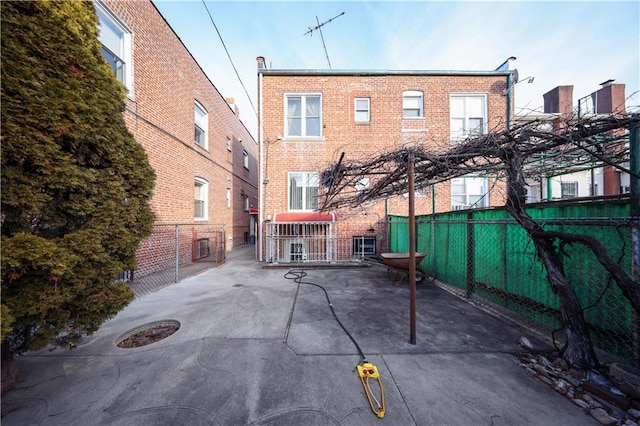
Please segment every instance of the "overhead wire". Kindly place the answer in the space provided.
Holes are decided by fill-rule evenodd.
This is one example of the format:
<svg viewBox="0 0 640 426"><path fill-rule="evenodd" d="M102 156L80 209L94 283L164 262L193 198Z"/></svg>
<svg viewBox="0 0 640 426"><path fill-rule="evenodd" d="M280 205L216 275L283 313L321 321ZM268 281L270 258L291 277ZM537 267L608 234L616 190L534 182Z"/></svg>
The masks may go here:
<svg viewBox="0 0 640 426"><path fill-rule="evenodd" d="M212 24L217 34L228 57L234 71L247 97L256 117L258 117L258 113L244 84L241 78L233 61L225 43L221 34L204 0L201 0L206 10Z"/></svg>

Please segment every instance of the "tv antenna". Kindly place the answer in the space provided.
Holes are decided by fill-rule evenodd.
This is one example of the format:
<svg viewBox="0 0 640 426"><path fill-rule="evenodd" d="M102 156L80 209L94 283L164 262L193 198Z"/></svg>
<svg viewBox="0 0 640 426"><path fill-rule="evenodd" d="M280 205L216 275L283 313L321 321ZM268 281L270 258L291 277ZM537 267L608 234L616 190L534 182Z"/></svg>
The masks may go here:
<svg viewBox="0 0 640 426"><path fill-rule="evenodd" d="M331 69L331 65L327 51L321 28L323 26L335 19L345 14L345 12L343 12L338 15L337 15L330 19L322 23L320 23L318 18L316 15L317 26L313 28L309 27L308 31L303 35L305 35L310 34L311 36L314 30L318 30L320 34L323 46L328 63L330 69Z"/></svg>

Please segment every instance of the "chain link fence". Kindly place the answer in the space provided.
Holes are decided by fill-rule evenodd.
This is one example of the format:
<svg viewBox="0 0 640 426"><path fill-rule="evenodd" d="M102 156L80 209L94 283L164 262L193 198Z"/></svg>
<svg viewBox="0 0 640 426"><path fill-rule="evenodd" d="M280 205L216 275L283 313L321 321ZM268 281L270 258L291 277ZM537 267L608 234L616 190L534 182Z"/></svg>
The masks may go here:
<svg viewBox="0 0 640 426"><path fill-rule="evenodd" d="M564 342L564 332L558 298L551 289L545 268L538 258L535 246L522 227L503 210L482 210L478 211L454 212L417 218L417 250L428 254L419 266L440 285L450 291L480 304L516 322L552 337L560 348ZM582 313L588 325L594 346L615 357L628 360L637 365L640 361L640 320L620 288L590 249L580 243L556 245L565 275L574 288L582 307ZM606 248L609 255L632 278L632 227L639 227L639 223L628 218L628 212L618 206L582 206L572 209L539 208L528 211L546 230L589 235L598 239ZM408 223L406 218L393 217L390 222L391 251L408 251ZM581 217L572 215L592 213Z"/></svg>
<svg viewBox="0 0 640 426"><path fill-rule="evenodd" d="M154 292L160 289L223 263L225 259L225 243L226 233L225 226L221 224L155 224L151 235L140 244L136 253L137 269L125 271L119 276L118 280L126 281L137 297Z"/></svg>

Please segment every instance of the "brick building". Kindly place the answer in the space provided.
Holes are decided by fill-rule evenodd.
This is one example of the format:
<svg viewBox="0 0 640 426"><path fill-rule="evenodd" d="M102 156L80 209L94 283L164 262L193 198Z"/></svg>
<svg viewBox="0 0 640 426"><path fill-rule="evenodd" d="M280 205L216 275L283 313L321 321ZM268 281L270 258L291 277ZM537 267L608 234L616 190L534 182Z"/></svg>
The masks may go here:
<svg viewBox="0 0 640 426"><path fill-rule="evenodd" d="M407 71L282 70L266 68L264 57L258 57L259 141L261 145L261 193L260 222L265 233L264 243L259 250L260 260L268 262L323 261L343 260L364 254L377 253L386 248L385 218L389 215L408 215L408 196L400 196L351 209L323 214L314 213L314 196L320 188L318 173L337 160L343 151L349 159L368 158L384 150L391 150L406 144L427 144L436 147L445 147L472 133L504 129L512 116L514 72L503 68L493 71ZM421 214L504 204L502 183L491 179L472 177L463 177L417 191L416 214Z"/></svg>
<svg viewBox="0 0 640 426"><path fill-rule="evenodd" d="M557 128L563 126L565 121L592 117L600 115L625 114L626 110L625 84L615 83L613 79L601 83L601 87L590 94L579 98L576 105L573 100L573 85L559 85L543 95L544 103L544 113L532 113L528 112L514 117L514 123L523 123L534 120L548 122L550 127ZM591 169L549 176L541 176L537 179L527 179L528 189L527 202L536 202L544 200L617 195L630 192L630 175L611 166L604 166ZM625 129L619 129L613 133L619 135L625 133Z"/></svg>
<svg viewBox="0 0 640 426"><path fill-rule="evenodd" d="M151 206L156 216L155 236L159 233L174 234L172 225L179 225L188 230L186 239L179 244L187 246L186 257L199 257L208 253L208 239L198 234L209 225L224 229L218 245L224 257L224 251L255 240L255 226L258 203L258 145L239 118L239 112L231 99L225 100L151 1L100 0L94 2L100 22L100 40L103 46L103 55L128 91L124 115L130 131L144 148L157 175ZM144 254L139 249L138 260L140 268L144 269L159 253ZM154 244L154 250L163 252L162 244Z"/></svg>

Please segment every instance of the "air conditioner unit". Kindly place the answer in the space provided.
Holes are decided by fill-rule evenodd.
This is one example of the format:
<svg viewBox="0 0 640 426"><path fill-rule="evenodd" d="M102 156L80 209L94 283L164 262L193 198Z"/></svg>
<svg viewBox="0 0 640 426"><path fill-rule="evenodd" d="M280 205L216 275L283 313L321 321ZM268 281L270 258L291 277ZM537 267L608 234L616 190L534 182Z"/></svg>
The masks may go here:
<svg viewBox="0 0 640 426"><path fill-rule="evenodd" d="M195 253L195 257L196 259L200 259L206 257L208 257L210 253L210 246L209 239L207 238L201 238L196 241Z"/></svg>

